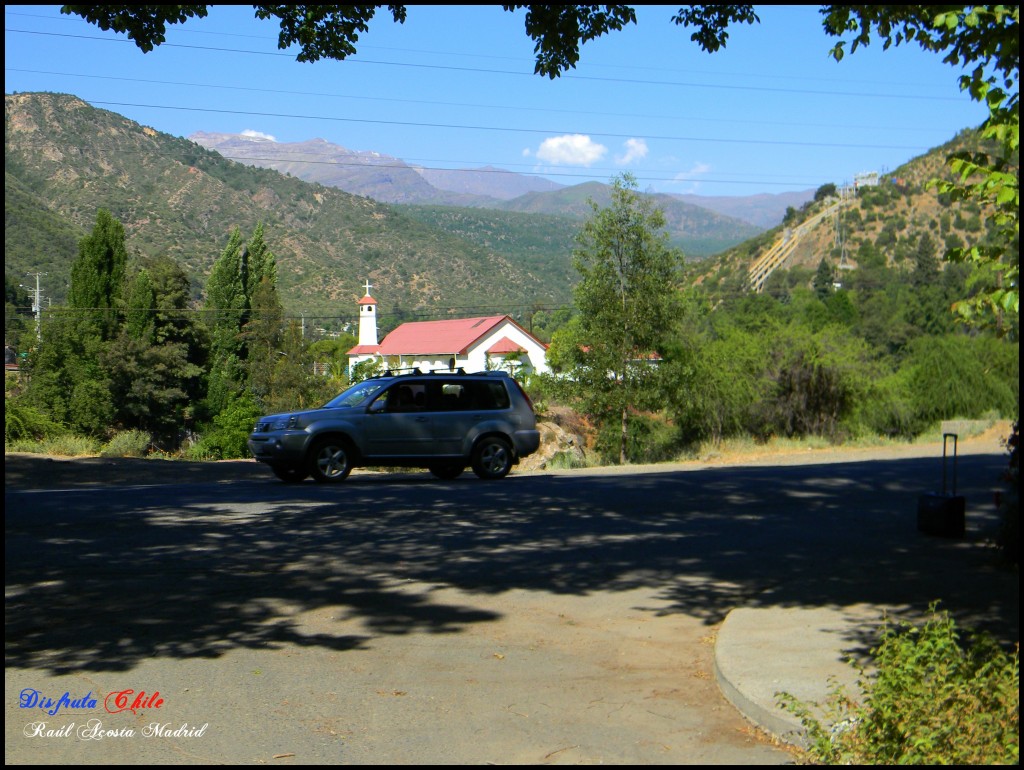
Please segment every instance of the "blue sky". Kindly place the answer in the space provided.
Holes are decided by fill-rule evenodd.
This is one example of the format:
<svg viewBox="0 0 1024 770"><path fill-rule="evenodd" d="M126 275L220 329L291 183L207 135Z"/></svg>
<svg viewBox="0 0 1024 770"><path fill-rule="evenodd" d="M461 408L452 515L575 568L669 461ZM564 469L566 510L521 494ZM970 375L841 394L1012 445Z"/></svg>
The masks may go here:
<svg viewBox="0 0 1024 770"><path fill-rule="evenodd" d="M59 13L59 6L5 6L5 93L41 91L68 93L168 134L186 137L197 131L261 134L286 143L318 137L353 150L373 151L427 167L468 168L488 165L547 177L564 185L608 180L625 170L634 174L643 190L730 196L812 189L829 182L849 183L857 172L889 170L985 120L985 110L959 91L956 69L912 45L883 51L877 43L837 63L827 55L834 41L823 33L817 6L762 6L759 25L734 27L726 48L709 55L689 40L689 32L669 21L679 6L640 6L637 25L584 45L578 68L554 81L533 74L533 43L524 32L524 12L507 13L498 6L409 6L406 24L395 24L387 11L379 11L350 61L302 64L277 49L277 23L256 20L250 6L213 6L208 17L168 28L167 43L146 55L122 36Z"/></svg>

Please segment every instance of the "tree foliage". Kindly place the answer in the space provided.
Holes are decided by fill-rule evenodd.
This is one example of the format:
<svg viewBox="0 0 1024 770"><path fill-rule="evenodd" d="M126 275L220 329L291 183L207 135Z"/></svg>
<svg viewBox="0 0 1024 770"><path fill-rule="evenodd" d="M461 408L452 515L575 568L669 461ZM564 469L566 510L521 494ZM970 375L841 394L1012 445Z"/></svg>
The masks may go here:
<svg viewBox="0 0 1024 770"><path fill-rule="evenodd" d="M243 245L240 229L234 228L221 254L212 269L206 287L206 307L211 334L211 370L208 400L211 411L217 413L227 406L228 402L248 387L255 385L254 395L260 404L269 392L267 371L274 367L280 347L283 313L276 285L277 275L276 260L264 241L263 225L259 224L247 244Z"/></svg>
<svg viewBox="0 0 1024 770"><path fill-rule="evenodd" d="M560 344L568 361L576 365L572 375L587 410L602 424L613 418L620 424L619 462L626 462L629 409L653 407L652 386L657 374L657 361L664 355L674 322L682 256L667 246L663 215L652 206L650 199L637 193L635 181L629 174L613 181L611 205L602 209L592 202L592 215L581 228L573 261L581 277L574 293L579 322L562 335Z"/></svg>
<svg viewBox="0 0 1024 770"><path fill-rule="evenodd" d="M992 208L997 237L947 250L946 258L974 265L980 290L956 303L955 310L968 322L995 325L1003 332L1018 335L1019 310L1019 6L825 6L823 10L825 31L838 37L851 32L852 40L837 42L831 53L841 61L848 41L851 53L877 36L885 47L915 42L923 49L941 54L945 63L967 70L960 78L960 87L989 108L989 117L982 126L981 137L995 143L1000 152L994 157L984 152L960 151L949 155L948 163L958 178L953 181L935 180L932 184L952 201L978 201Z"/></svg>
<svg viewBox="0 0 1024 770"><path fill-rule="evenodd" d="M406 5L329 6L325 5L254 5L256 18L265 20L276 19L279 25L278 47L282 50L296 44L300 49L296 57L299 62L314 62L324 58L342 60L355 53L359 35L368 31L370 22L379 8L387 8L395 22L404 23L407 13ZM627 5L529 5L507 4L502 7L511 13L526 8L525 33L535 41L536 73L554 78L577 65L580 45L636 22L635 10ZM140 6L125 5L64 5L61 13L78 15L102 29L125 33L145 53L165 42L167 24L178 24L207 15L207 5ZM758 21L750 5L684 6L672 20L676 25L697 27L691 38L706 51L715 51L726 44L728 24L735 22L752 23Z"/></svg>
<svg viewBox="0 0 1024 770"><path fill-rule="evenodd" d="M78 256L72 265L71 275L72 281L68 302L70 306L82 312L82 323L107 340L113 335L117 320L114 312L120 303L127 262L124 227L107 210L99 209L93 231L80 241Z"/></svg>
<svg viewBox="0 0 1024 770"><path fill-rule="evenodd" d="M199 397L205 354L205 338L186 311L190 298L190 285L179 265L166 258L129 265L122 225L106 211L99 211L95 229L81 241L72 276L68 306L50 309L42 326L40 342L28 361L29 384L23 399L28 407L44 411L53 421L75 432L98 438L106 437L121 429L143 429L162 445L176 445L192 403Z"/></svg>

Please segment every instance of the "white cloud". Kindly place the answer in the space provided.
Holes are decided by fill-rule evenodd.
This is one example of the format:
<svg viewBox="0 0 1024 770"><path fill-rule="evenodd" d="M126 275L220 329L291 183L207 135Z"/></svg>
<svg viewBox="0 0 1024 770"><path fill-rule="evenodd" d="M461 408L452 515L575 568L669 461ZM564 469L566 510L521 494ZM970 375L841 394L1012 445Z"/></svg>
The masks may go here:
<svg viewBox="0 0 1024 770"><path fill-rule="evenodd" d="M549 138L543 141L536 152L536 156L539 160L556 165L576 165L589 166L603 158L607 151L607 147L593 141L590 137L585 135L575 134Z"/></svg>
<svg viewBox="0 0 1024 770"><path fill-rule="evenodd" d="M700 177L709 173L712 169L711 165L703 162L696 162L689 170L677 173L673 178L673 184L682 185L686 186L677 189L676 192L685 193L697 193L700 188Z"/></svg>
<svg viewBox="0 0 1024 770"><path fill-rule="evenodd" d="M647 156L649 150L646 142L642 139L631 138L624 142L625 152L620 156L616 156L616 162L621 165L626 165L642 159Z"/></svg>
<svg viewBox="0 0 1024 770"><path fill-rule="evenodd" d="M274 142L278 141L274 136L261 132L250 129L246 129L241 132L241 136L254 139L262 139Z"/></svg>

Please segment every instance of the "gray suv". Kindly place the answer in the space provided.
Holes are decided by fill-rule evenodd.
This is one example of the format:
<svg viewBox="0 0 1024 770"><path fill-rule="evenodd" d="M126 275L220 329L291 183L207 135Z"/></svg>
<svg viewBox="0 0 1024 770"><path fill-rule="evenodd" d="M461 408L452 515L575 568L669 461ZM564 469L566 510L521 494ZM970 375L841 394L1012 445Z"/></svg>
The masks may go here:
<svg viewBox="0 0 1024 770"><path fill-rule="evenodd" d="M318 409L261 417L249 438L248 447L258 461L266 463L281 480L298 483L310 475L318 482L337 482L345 479L355 465L427 467L437 478L454 479L469 465L481 479L503 479L519 459L535 452L540 444L532 403L520 385L506 373L494 371L474 374L446 371L423 373L416 370L408 374L385 374L354 385Z"/></svg>

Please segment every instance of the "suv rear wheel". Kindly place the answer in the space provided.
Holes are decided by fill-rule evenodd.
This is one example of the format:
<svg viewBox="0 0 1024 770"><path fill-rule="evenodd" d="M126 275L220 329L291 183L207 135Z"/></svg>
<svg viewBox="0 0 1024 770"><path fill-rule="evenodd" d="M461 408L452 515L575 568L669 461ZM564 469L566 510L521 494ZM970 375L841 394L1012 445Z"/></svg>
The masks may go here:
<svg viewBox="0 0 1024 770"><path fill-rule="evenodd" d="M472 466L475 474L482 479L489 480L504 478L510 471L513 464L513 454L511 446L505 439L497 436L489 436L480 440L473 449L472 458Z"/></svg>
<svg viewBox="0 0 1024 770"><path fill-rule="evenodd" d="M316 441L312 446L309 457L309 471L315 481L321 483L333 483L343 481L349 474L352 467L351 462L352 458L351 451L344 440L333 438L326 438Z"/></svg>

